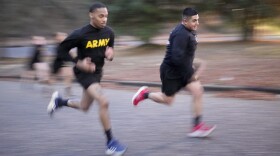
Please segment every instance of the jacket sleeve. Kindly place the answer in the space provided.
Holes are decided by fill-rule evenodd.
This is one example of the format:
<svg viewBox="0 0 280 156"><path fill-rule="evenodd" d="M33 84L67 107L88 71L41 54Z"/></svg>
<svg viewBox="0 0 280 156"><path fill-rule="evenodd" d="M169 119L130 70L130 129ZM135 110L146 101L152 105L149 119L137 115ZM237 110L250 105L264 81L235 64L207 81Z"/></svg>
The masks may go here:
<svg viewBox="0 0 280 156"><path fill-rule="evenodd" d="M172 44L171 55L172 55L171 57L172 63L176 66L177 66L182 69L184 68L184 61L186 61L185 58L185 53L189 40L186 34L180 33L179 33L174 36L174 37L171 44Z"/></svg>

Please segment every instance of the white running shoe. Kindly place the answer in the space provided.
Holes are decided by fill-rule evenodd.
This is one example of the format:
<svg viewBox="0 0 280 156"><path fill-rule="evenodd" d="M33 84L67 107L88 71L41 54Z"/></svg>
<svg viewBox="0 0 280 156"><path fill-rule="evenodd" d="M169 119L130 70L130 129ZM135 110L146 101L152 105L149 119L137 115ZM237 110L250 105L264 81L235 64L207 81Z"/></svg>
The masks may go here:
<svg viewBox="0 0 280 156"><path fill-rule="evenodd" d="M58 91L55 91L52 95L51 99L47 108L47 111L50 116L51 116L58 107L57 99L59 98L59 94Z"/></svg>

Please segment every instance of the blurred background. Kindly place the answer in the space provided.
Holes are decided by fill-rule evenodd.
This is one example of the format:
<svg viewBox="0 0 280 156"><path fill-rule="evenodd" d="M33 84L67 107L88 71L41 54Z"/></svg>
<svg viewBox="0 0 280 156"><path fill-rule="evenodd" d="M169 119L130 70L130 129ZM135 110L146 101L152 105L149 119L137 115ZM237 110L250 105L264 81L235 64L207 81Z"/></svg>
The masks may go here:
<svg viewBox="0 0 280 156"><path fill-rule="evenodd" d="M225 34L231 33L238 34L242 37L241 40L251 40L263 35L280 35L279 21L280 3L278 0L188 0L137 0L133 1L127 0L99 0L108 6L109 10L109 25L114 28L118 36L122 36L126 35L136 37L145 42L156 36L161 34L166 29L170 32L170 24L178 22L181 18L182 9L186 7L194 7L199 11L201 19L201 27L210 31ZM28 38L33 35L42 35L50 38L55 32L60 31L69 33L74 29L88 23L88 8L95 1L89 0L78 1L74 0L26 0L22 1L12 0L0 0L1 7L0 14L1 27L0 32L1 42L13 38Z"/></svg>
<svg viewBox="0 0 280 156"><path fill-rule="evenodd" d="M109 12L108 26L112 27L115 31L116 36L114 61L105 63L103 80L102 84L112 103L110 106L114 133L129 146L128 156L198 155L233 156L239 155L262 156L280 156L280 150L280 113L280 67L280 0L99 0L108 6ZM50 70L54 59L55 49L58 43L54 36L56 32L63 32L68 33L89 23L88 10L95 0L0 0L0 89L0 155L11 156L27 155L31 156L92 155L99 156L104 154L103 133L98 121L96 104L92 114L86 115L67 109L60 112L55 116L54 120L50 120L46 112L46 108L53 90L58 90L66 97L68 93L59 74L51 84L52 76ZM130 103L132 95L138 89L138 85L122 85L134 82L151 86L151 91L160 91L159 67L165 54L167 41L171 30L181 21L181 12L186 7L193 7L198 10L200 18L198 30L198 46L195 57L206 61L207 66L200 79L205 88L205 119L211 123L219 125L213 138L201 139L186 139L185 135L191 115L189 109L191 98L185 94L176 96L176 103L171 109L151 104L143 105L137 109L132 108ZM80 97L82 91L80 85L74 82L69 97L74 98ZM32 68L38 57L43 68L38 70L44 78L41 82L37 81L38 77ZM44 48L33 45L32 36L37 36L44 43ZM206 87L215 89L212 93Z"/></svg>
<svg viewBox="0 0 280 156"><path fill-rule="evenodd" d="M127 68L127 74L131 76L123 76L109 69L105 77L109 79L121 79L138 80L159 81L158 67L161 62L165 52L165 45L168 39L170 31L180 22L182 10L186 7L193 7L198 10L200 17L200 25L198 29L198 40L199 44L196 56L208 61L208 68L203 79L205 83L218 84L241 85L275 87L280 87L279 77L280 73L279 69L275 67L275 64L280 64L280 49L279 45L280 37L280 0L274 0L164 0L99 0L108 6L109 12L108 26L112 27L115 31L116 35L116 39L115 46L118 59L116 59L112 65L117 70ZM53 56L55 49L54 33L58 32L71 33L73 30L89 23L88 10L94 0L84 0L80 1L72 0L26 0L22 1L14 0L0 0L0 52L1 64L13 64L13 66L5 67L0 68L0 75L4 75L15 74L15 64L26 64L22 58L27 58L31 56L31 36L44 36L47 40L47 51L44 55ZM143 72L150 73L149 77L140 75L135 72L135 68L143 70ZM140 60L144 60L145 67ZM273 73L273 76L267 76Z"/></svg>

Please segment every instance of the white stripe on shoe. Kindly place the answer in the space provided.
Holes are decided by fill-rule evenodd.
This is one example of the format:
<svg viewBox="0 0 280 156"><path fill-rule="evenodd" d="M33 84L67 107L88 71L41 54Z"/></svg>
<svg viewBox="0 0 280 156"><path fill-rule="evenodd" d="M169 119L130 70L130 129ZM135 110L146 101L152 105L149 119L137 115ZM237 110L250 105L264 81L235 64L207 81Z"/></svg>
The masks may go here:
<svg viewBox="0 0 280 156"><path fill-rule="evenodd" d="M199 138L200 136L200 138L209 136L216 128L216 125L214 125L211 129L207 130L202 130L204 129L199 130L199 129L190 133L188 133L188 136L191 137L195 137Z"/></svg>
<svg viewBox="0 0 280 156"><path fill-rule="evenodd" d="M47 112L50 114L52 114L56 107L55 102L56 99L59 95L58 91L55 91L52 95L51 99L47 108Z"/></svg>

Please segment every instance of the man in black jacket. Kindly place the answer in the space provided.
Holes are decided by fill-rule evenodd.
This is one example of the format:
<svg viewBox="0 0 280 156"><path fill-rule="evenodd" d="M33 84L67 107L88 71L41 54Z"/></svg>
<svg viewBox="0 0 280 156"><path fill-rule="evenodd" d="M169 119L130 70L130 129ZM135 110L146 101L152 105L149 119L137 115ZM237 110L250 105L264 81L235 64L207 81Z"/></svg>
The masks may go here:
<svg viewBox="0 0 280 156"><path fill-rule="evenodd" d="M199 18L198 14L196 10L192 8L184 8L182 16L182 22L174 28L170 35L166 53L165 57L160 67L160 76L162 83L161 92L157 92L155 93L149 92L148 87L145 86L141 87L133 97L132 100L133 105L137 106L140 102L146 99L150 99L158 103L169 105L171 105L174 99L176 93L182 89L186 89L190 91L193 97L193 110L194 114L192 131L188 135L191 137L205 137L209 135L214 130L216 126L206 126L202 121L202 104L203 88L199 80L199 77L203 68L203 64L198 65L196 69L194 66L194 62L195 51L197 46L196 33L197 28L199 24Z"/></svg>

